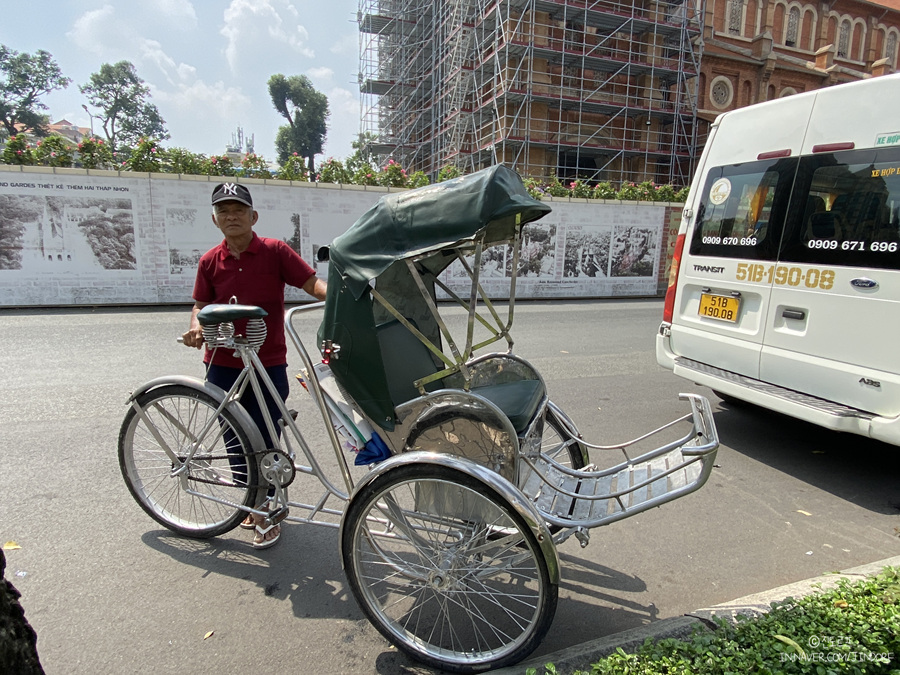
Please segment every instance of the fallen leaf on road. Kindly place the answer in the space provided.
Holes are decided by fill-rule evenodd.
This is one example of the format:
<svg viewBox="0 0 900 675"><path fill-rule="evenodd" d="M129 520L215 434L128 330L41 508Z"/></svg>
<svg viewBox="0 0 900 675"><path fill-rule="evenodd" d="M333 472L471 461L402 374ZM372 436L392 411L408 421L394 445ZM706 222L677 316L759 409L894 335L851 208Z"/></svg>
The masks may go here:
<svg viewBox="0 0 900 675"><path fill-rule="evenodd" d="M813 515L812 514L806 511L802 510L797 510L797 512L803 515L809 516Z"/></svg>
<svg viewBox="0 0 900 675"><path fill-rule="evenodd" d="M13 541L8 541L3 544L3 550L17 550L22 548L17 542Z"/></svg>
<svg viewBox="0 0 900 675"><path fill-rule="evenodd" d="M214 635L214 631L210 631L206 633L203 639L205 640L213 636Z"/></svg>

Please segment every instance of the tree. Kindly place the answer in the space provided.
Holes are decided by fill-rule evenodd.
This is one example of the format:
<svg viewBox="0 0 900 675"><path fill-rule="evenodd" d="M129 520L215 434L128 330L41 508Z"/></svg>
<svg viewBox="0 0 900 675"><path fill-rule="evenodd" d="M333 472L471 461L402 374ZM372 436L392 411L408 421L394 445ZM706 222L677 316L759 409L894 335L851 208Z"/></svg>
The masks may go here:
<svg viewBox="0 0 900 675"><path fill-rule="evenodd" d="M0 45L0 121L9 137L15 136L18 130L15 125L20 125L40 136L47 135L48 116L40 112L48 107L39 100L41 96L57 89L67 88L72 79L63 76L59 67L48 52L41 50L32 55L11 50L4 45Z"/></svg>
<svg viewBox="0 0 900 675"><path fill-rule="evenodd" d="M287 77L279 73L270 77L268 84L269 92L275 109L288 120L288 124L279 128L276 137L276 146L279 162L284 163L295 153L308 159L309 175L315 175L314 155L322 153L327 130L326 122L330 114L327 97L313 87L309 79L303 75Z"/></svg>
<svg viewBox="0 0 900 675"><path fill-rule="evenodd" d="M164 140L170 137L165 126L165 121L161 116L156 106L148 101L150 94L149 88L137 74L134 65L127 61L121 61L113 65L104 63L98 72L91 75L89 83L79 87L80 92L86 95L91 106L102 111L96 117L100 119L102 129L113 151L117 150L121 146L136 146L143 137Z"/></svg>

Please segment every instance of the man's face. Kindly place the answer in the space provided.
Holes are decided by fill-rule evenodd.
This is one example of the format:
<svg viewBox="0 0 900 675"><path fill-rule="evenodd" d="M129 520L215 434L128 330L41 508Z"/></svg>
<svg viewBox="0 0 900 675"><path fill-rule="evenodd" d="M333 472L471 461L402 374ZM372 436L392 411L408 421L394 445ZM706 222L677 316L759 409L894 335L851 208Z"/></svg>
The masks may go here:
<svg viewBox="0 0 900 675"><path fill-rule="evenodd" d="M214 207L213 221L226 237L240 237L249 234L252 230L253 225L257 222L258 214L252 208L236 201L225 201L217 203Z"/></svg>

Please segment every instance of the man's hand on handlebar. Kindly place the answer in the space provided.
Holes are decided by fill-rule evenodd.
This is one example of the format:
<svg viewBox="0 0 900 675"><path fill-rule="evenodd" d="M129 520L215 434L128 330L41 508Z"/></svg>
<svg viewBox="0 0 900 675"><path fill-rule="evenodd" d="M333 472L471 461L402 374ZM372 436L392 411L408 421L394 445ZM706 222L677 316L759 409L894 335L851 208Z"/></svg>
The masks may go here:
<svg viewBox="0 0 900 675"><path fill-rule="evenodd" d="M202 347L204 342L201 328L197 326L191 328L182 335L182 342L185 346L192 347L199 349Z"/></svg>

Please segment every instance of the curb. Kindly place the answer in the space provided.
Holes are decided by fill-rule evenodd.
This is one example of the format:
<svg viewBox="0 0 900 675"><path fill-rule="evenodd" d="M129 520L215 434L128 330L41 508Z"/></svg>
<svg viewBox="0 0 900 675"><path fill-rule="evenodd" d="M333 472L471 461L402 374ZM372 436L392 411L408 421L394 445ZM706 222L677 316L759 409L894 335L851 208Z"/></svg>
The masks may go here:
<svg viewBox="0 0 900 675"><path fill-rule="evenodd" d="M756 616L766 613L772 603L791 597L797 598L834 587L839 579L858 580L877 573L886 566L900 566L900 555L887 559L808 579L751 595L707 608L698 609L682 616L664 619L646 625L580 644L524 661L514 666L488 671L494 675L522 675L529 668L535 668L538 673L543 673L545 664L553 663L561 674L579 669L589 670L592 663L614 652L618 647L628 652L638 648L649 638L655 641L667 638L683 639L689 637L695 628L712 630L712 617L734 619L737 615Z"/></svg>

